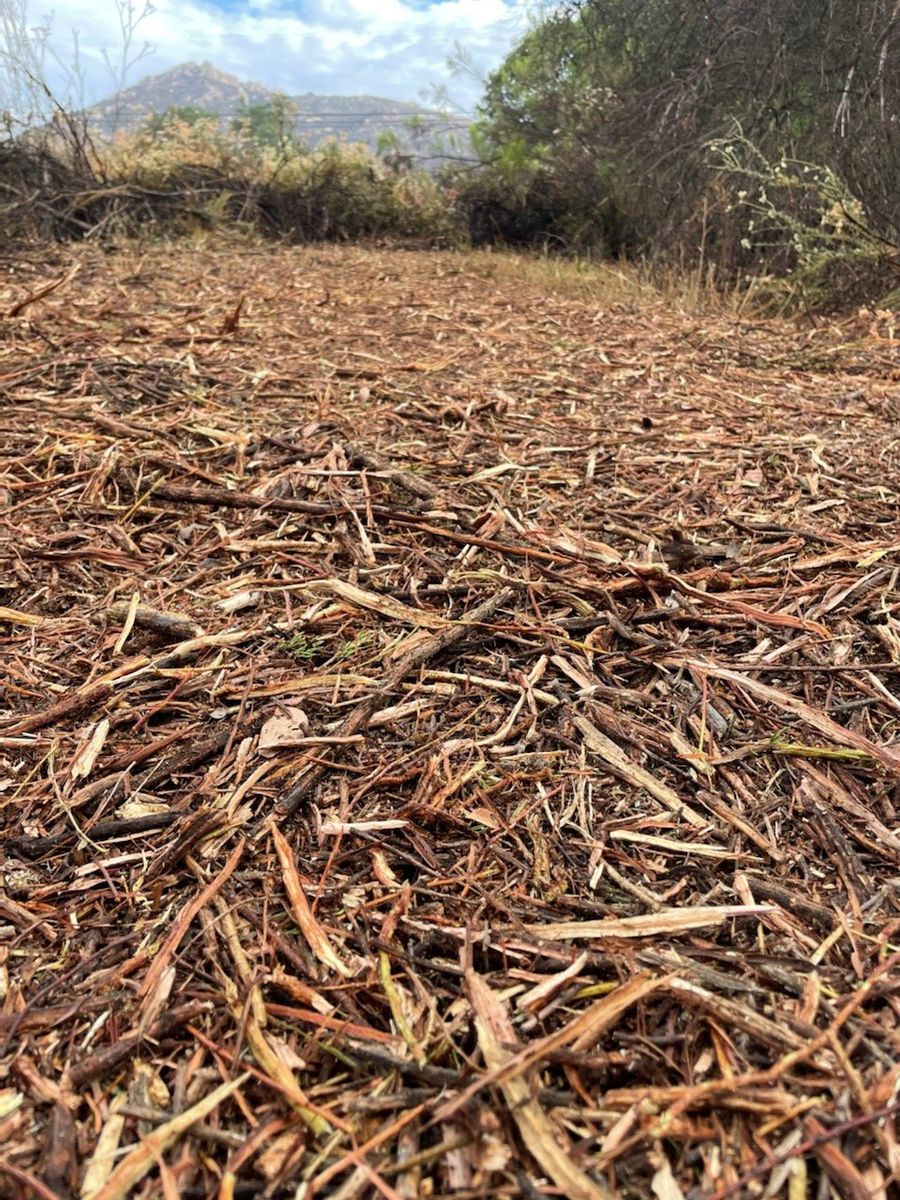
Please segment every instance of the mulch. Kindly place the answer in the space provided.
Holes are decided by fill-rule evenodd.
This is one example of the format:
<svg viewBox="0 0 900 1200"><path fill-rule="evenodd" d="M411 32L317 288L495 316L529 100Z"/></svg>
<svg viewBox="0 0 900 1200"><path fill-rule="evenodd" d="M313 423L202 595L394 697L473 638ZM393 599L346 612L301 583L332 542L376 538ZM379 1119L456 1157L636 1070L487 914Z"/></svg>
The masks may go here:
<svg viewBox="0 0 900 1200"><path fill-rule="evenodd" d="M897 1194L900 1031L900 352L889 312L811 324L680 312L672 297L632 304L543 288L494 256L328 246L282 249L237 242L7 251L0 288L0 641L4 681L0 728L0 1194L16 1197L515 1197L886 1197Z"/></svg>

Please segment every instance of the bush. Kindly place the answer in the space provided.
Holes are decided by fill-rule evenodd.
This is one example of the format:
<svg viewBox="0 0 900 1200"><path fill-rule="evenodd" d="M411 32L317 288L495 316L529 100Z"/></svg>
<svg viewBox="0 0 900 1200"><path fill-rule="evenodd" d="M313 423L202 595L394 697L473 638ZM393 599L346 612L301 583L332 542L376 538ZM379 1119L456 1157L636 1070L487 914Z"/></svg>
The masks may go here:
<svg viewBox="0 0 900 1200"><path fill-rule="evenodd" d="M545 162L540 155L530 154L521 141L515 139L505 145L500 153L476 169L449 170L442 176L474 246L499 243L511 246L534 245L596 257L617 257L634 246L634 230L623 214L610 171L591 165L586 171L563 176L554 163ZM575 178L581 180L578 187L570 186Z"/></svg>
<svg viewBox="0 0 900 1200"><path fill-rule="evenodd" d="M786 156L772 162L737 127L730 138L713 142L710 147L712 160L729 179L741 183L735 199L743 217L742 249L756 256L758 266L776 270L764 290L783 308L827 309L882 301L900 283L900 239L882 234L870 211L833 168Z"/></svg>
<svg viewBox="0 0 900 1200"><path fill-rule="evenodd" d="M4 190L0 192L0 221L8 237L39 235L59 238L187 231L229 221L268 235L298 240L394 237L432 244L456 244L463 240L458 220L436 180L423 172L400 172L385 165L365 147L332 143L311 151L290 142L278 149L245 122L236 129L222 130L215 115L187 116L174 110L135 133L118 135L109 143L94 146L96 167L66 165L62 150L46 142L0 146L6 164Z"/></svg>
<svg viewBox="0 0 900 1200"><path fill-rule="evenodd" d="M900 236L900 125L897 121L897 97L900 93L900 13L895 0L842 0L841 5L805 0L563 0L530 30L489 80L475 134L494 193L516 192L510 156L528 169L529 187L517 195L513 230L545 240L549 231L577 247L637 245L646 253L685 264L700 261L733 276L757 264L742 244L743 232L733 215L738 182L712 171L706 150L710 140L725 136L736 120L769 159L797 158L825 164L864 203L872 229L890 241ZM474 185L473 201L476 214L483 199ZM490 199L487 224L503 224L493 213Z"/></svg>

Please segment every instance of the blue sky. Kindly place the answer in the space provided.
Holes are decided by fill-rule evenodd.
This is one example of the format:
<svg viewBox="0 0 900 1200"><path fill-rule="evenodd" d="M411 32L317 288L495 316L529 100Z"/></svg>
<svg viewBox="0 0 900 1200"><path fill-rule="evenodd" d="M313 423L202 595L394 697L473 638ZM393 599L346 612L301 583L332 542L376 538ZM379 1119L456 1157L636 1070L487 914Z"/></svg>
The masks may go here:
<svg viewBox="0 0 900 1200"><path fill-rule="evenodd" d="M151 51L127 73L128 84L186 61L208 61L219 69L291 93L370 94L415 101L436 86L444 86L461 108L470 109L480 94L476 81L465 75L453 77L446 63L458 43L482 76L498 65L514 41L528 28L529 15L538 5L528 0L152 0L152 10L140 21L134 38L139 49L146 41ZM83 75L83 100L89 104L114 90L102 51L117 59L122 49L116 0L54 0L52 25L53 49L63 62L71 61L72 29L77 29ZM37 25L46 10L30 1L29 19ZM131 0L135 12L140 12L144 0ZM47 71L58 81L58 67Z"/></svg>

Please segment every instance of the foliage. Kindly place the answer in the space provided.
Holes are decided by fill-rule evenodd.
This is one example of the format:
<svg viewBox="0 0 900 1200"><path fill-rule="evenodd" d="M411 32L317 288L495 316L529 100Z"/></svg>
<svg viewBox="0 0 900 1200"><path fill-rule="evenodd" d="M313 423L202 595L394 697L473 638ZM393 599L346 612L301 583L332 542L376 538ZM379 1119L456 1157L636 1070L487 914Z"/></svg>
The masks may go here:
<svg viewBox="0 0 900 1200"><path fill-rule="evenodd" d="M619 166L584 129L585 95L594 65L593 48L585 37L583 24L563 12L555 12L530 31L490 79L471 137L484 166L480 172L457 171L455 181L474 243L498 240L514 243L537 242L585 251L617 254L632 243L632 233L619 196Z"/></svg>
<svg viewBox="0 0 900 1200"><path fill-rule="evenodd" d="M839 297L842 303L868 299L887 290L900 276L900 240L892 240L879 232L870 212L832 168L785 156L773 163L737 128L731 137L711 143L711 156L726 173L743 181L736 199L749 215L742 247L748 251L781 253L790 267L783 277L770 283L772 293L792 306L798 301L808 308L828 307Z"/></svg>
<svg viewBox="0 0 900 1200"><path fill-rule="evenodd" d="M160 186L184 167L207 167L231 176L252 165L254 172L259 169L259 154L253 153L236 138L222 131L216 115L200 116L202 110L186 109L173 106L158 116L151 117L138 131L120 133L103 147L104 169L108 178L129 179L146 186Z"/></svg>
<svg viewBox="0 0 900 1200"><path fill-rule="evenodd" d="M218 117L215 112L192 105L170 105L161 113L153 113L145 123L145 130L152 136L157 137L169 135L178 136L179 128L185 125L192 127L205 123L218 125Z"/></svg>
<svg viewBox="0 0 900 1200"><path fill-rule="evenodd" d="M896 119L900 87L900 10L894 0L725 0L569 0L547 14L521 41L489 80L477 127L477 140L494 192L523 197L543 235L547 228L580 247L638 243L648 250L709 259L730 270L752 266L732 202L742 181L711 169L707 149L710 141L726 136L736 120L767 159L796 158L824 164L865 205L874 230L890 240L900 227L900 125Z"/></svg>
<svg viewBox="0 0 900 1200"><path fill-rule="evenodd" d="M220 128L217 118L191 120L192 114L170 112L165 121L129 134L122 133L96 149L97 171L65 164L57 157L16 145L0 156L0 171L6 170L6 198L0 205L0 226L7 236L31 236L40 229L44 236L71 237L190 232L230 223L266 235L298 241L388 237L432 245L459 244L462 230L445 191L433 176L418 170L395 171L364 146L328 143L312 151L289 145L280 150Z"/></svg>
<svg viewBox="0 0 900 1200"><path fill-rule="evenodd" d="M368 629L362 629L350 639L340 645L337 650L335 656L338 661L343 662L352 658L361 651L371 646L374 641L374 633Z"/></svg>
<svg viewBox="0 0 900 1200"><path fill-rule="evenodd" d="M297 105L286 96L276 96L264 103L249 104L242 101L232 121L232 130L242 139L258 147L264 147L283 155L300 149L294 133Z"/></svg>
<svg viewBox="0 0 900 1200"><path fill-rule="evenodd" d="M288 654L299 661L310 661L321 655L324 644L324 638L317 635L308 635L299 631L288 639L284 639L278 643L278 649Z"/></svg>

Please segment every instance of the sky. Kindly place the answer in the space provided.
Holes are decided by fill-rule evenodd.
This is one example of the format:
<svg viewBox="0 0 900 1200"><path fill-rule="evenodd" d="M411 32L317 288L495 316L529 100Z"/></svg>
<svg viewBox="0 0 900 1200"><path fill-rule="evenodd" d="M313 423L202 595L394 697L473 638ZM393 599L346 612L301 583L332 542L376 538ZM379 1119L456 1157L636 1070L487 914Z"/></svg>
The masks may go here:
<svg viewBox="0 0 900 1200"><path fill-rule="evenodd" d="M366 94L415 101L426 100L434 87L444 87L452 101L464 111L471 110L482 90L470 73L453 75L446 64L457 46L463 50L476 74L483 77L499 64L512 45L528 29L529 13L539 6L531 0L155 0L136 26L133 55L147 44L150 50L127 71L126 86L187 61L208 62L223 71L286 93ZM102 51L119 65L122 52L120 13L131 3L135 16L142 13L144 0L38 0L0 0L0 16L26 4L28 26L40 25L52 3L51 46L55 56L68 66L72 60L72 30L77 30L84 95L71 98L90 104L116 90ZM45 74L56 90L63 88L60 66L46 59Z"/></svg>

